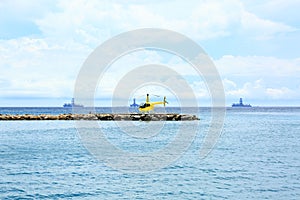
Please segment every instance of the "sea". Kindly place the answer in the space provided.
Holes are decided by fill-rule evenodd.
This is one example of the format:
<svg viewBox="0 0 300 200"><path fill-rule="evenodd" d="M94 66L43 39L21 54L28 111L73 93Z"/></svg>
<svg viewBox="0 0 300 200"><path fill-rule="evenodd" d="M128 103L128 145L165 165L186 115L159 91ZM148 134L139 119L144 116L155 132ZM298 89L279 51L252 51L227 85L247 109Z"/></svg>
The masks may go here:
<svg viewBox="0 0 300 200"><path fill-rule="evenodd" d="M125 122L101 121L97 122L97 126L86 128L86 133L95 132L102 132L105 140L89 141L96 145L109 144L115 147L111 155L115 159L109 159L110 155L108 150L103 153L95 154L82 139L82 133L75 121L0 121L0 199L132 199L256 199L300 199L300 107L253 107L251 108L226 108L226 113L220 134L215 137L215 144L209 153L204 157L200 155L212 123L212 108L188 108L185 112L196 113L201 120L192 122L187 121L153 122ZM12 108L0 108L0 114L59 114L73 112L65 108L24 108L20 107ZM130 161L127 156L134 160L131 156L136 154L142 159L150 155L152 159L144 159L148 163L138 162L132 162L129 170L122 169L122 161L125 167ZM96 108L93 112L104 113L114 112L112 108ZM194 130L192 140L178 139L177 135L182 134L187 136ZM184 111L179 108L168 108L165 112L179 113ZM117 108L118 112L128 112L127 108ZM156 159L155 155L161 158L174 158L170 160ZM176 145L186 147L178 150ZM171 156L173 151L177 151L175 157ZM160 126L154 133L150 131ZM91 112L88 108L84 112Z"/></svg>

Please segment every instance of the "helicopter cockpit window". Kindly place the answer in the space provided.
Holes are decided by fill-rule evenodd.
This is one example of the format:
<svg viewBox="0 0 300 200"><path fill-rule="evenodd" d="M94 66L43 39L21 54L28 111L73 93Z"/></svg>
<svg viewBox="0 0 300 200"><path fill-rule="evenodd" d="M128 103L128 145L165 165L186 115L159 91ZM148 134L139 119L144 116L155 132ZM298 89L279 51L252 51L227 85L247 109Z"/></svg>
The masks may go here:
<svg viewBox="0 0 300 200"><path fill-rule="evenodd" d="M139 108L145 108L145 103L141 103L143 104L140 104Z"/></svg>
<svg viewBox="0 0 300 200"><path fill-rule="evenodd" d="M141 104L140 104L139 108L145 108L150 106L150 104L148 103L143 103Z"/></svg>

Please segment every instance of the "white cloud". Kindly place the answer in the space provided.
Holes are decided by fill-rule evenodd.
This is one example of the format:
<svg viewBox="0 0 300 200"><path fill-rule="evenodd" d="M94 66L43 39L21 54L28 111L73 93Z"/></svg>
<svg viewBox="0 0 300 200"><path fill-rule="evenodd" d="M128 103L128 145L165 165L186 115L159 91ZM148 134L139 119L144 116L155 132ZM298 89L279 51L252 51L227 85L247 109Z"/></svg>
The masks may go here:
<svg viewBox="0 0 300 200"><path fill-rule="evenodd" d="M237 84L234 82L226 78L224 80L223 78L223 83L224 89L228 91L228 90L235 89L237 88Z"/></svg>
<svg viewBox="0 0 300 200"><path fill-rule="evenodd" d="M252 82L247 82L243 84L239 84L240 86L232 81L227 81L229 80L224 81L225 88L225 92L227 99L231 100L233 99L237 99L241 97L248 99L265 100L286 100L299 99L300 97L300 88L291 88L293 89L286 87L269 87L263 80L259 79L260 80L255 80ZM237 86L230 88L226 87L227 84L234 85L230 82L232 82Z"/></svg>
<svg viewBox="0 0 300 200"><path fill-rule="evenodd" d="M215 62L218 69L222 77L226 95L230 99L236 99L240 97L244 97L250 99L270 99L268 100L277 99L300 99L300 59L282 59L271 57L267 57L249 56L245 57L237 56L227 56L223 56L223 57Z"/></svg>
<svg viewBox="0 0 300 200"><path fill-rule="evenodd" d="M299 10L300 5L300 1L298 0L280 0L264 1L260 1L260 0L256 2L253 0L247 0L249 1L244 1L245 5L248 9L248 10L261 17L264 18L280 22L284 22L287 24L298 24L300 15Z"/></svg>
<svg viewBox="0 0 300 200"><path fill-rule="evenodd" d="M234 88L228 89L225 91L227 96L232 97L230 96L237 98L237 97L260 98L264 96L265 90L263 85L262 80L256 80L253 82L248 82L244 83L242 87L237 87L237 86ZM233 84L236 85L238 84ZM232 80L231 82L233 82Z"/></svg>
<svg viewBox="0 0 300 200"><path fill-rule="evenodd" d="M87 50L83 48L76 48L76 51L57 45L52 45L46 39L28 38L25 37L16 39L0 41L1 50L0 59L0 68L1 72L0 77L1 82L5 82L6 84L0 84L1 97L17 96L28 97L52 97L71 96L74 85L74 82L80 66L87 55Z"/></svg>
<svg viewBox="0 0 300 200"><path fill-rule="evenodd" d="M254 37L259 40L270 39L274 37L278 34L291 32L299 30L297 29L292 27L284 24L282 23L274 22L270 20L262 19L255 15L255 14L245 11L242 12L241 20L242 28L245 35L249 35Z"/></svg>
<svg viewBox="0 0 300 200"><path fill-rule="evenodd" d="M296 98L298 97L299 99L300 95L298 94L297 96L296 92L290 89L285 87L280 87L282 88L267 88L266 90L266 94L273 99L292 99L296 97Z"/></svg>
<svg viewBox="0 0 300 200"><path fill-rule="evenodd" d="M126 4L94 1L77 0L72 2L64 1L59 1L58 6L60 10L48 13L42 18L35 21L39 27L47 37L56 37L58 41L60 38L77 40L84 38L84 41L90 41L89 45L98 41L98 44L104 40L117 33L138 28L152 27L170 29L186 34L195 39L205 40L205 39L228 36L239 33L241 29L246 36L251 31L251 36L258 37L271 37L275 34L288 32L297 30L287 25L261 18L248 11L240 1L236 0L230 0L225 2L216 0L208 1L198 1L190 2L185 5L188 8L182 8L183 4L179 1L174 1L171 5L167 2L160 2L158 7L145 3L143 4L136 2Z"/></svg>
<svg viewBox="0 0 300 200"><path fill-rule="evenodd" d="M225 39L229 36L239 36L243 38L267 39L298 30L284 23L260 17L246 8L240 0L219 1L215 0L209 1L194 1L182 3L182 1L162 2L153 3L134 1L128 3L91 0L76 0L71 2L63 0L51 1L41 5L40 1L33 0L25 3L14 1L0 1L0 7L7 10L17 9L6 18L23 17L35 23L42 34L6 40L0 40L0 84L1 96L18 95L23 96L72 95L73 85L80 66L91 51L105 40L116 34L132 29L149 27L164 28L177 31L199 41L214 39ZM294 88L284 86L276 87L261 84L270 80L265 77L288 77L294 80L300 76L300 59L280 59L275 57L253 56L224 56L215 62L224 80L225 88L228 95L236 96L240 95L251 96L257 96L261 95L276 98L282 98ZM175 58L165 61L163 56L149 52L144 56L134 55L124 60L122 64L130 67L114 68L106 73L105 82L103 89L104 94L110 93L119 79L133 67L153 63L160 63L169 65L180 74L184 76L190 76L197 75L189 65ZM205 88L204 83L200 80L189 79L193 88ZM207 89L197 89L198 98L208 97ZM251 80L237 80L236 77L246 76ZM168 80L180 84L178 80Z"/></svg>
<svg viewBox="0 0 300 200"><path fill-rule="evenodd" d="M291 77L300 77L300 58L292 59L282 59L274 57L256 56L247 56L245 57L239 56L226 55L215 61L215 63L219 71L222 76L256 76L263 77L267 76L280 77L284 76Z"/></svg>

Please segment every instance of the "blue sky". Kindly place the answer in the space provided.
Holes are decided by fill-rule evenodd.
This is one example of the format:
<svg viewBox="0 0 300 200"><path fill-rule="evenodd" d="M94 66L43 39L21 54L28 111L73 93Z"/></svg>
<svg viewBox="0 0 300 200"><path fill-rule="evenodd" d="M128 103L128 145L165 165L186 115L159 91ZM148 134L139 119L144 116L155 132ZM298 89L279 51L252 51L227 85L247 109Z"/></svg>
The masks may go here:
<svg viewBox="0 0 300 200"><path fill-rule="evenodd" d="M188 36L199 44L213 60L220 74L224 85L227 106L242 96L248 104L258 105L300 106L300 15L298 11L300 0L231 0L223 1L219 0L163 1L145 1L141 0L119 1L77 0L72 1L62 0L41 1L37 0L20 1L14 0L1 0L0 5L0 106L60 106L73 96L74 84L78 73L83 62L94 49L103 42L112 37L125 31L141 28L160 28L173 30ZM99 101L97 105L107 105L115 85L122 76L123 71L118 69L118 65L129 65L136 66L141 64L158 63L178 65L178 69L184 68L185 64L179 61L175 62L173 58L166 60L166 56L160 53L150 52L145 51L131 55L121 60L108 71L96 96ZM209 102L209 92L205 89L205 84L192 73L184 73L185 77L196 91L200 102Z"/></svg>

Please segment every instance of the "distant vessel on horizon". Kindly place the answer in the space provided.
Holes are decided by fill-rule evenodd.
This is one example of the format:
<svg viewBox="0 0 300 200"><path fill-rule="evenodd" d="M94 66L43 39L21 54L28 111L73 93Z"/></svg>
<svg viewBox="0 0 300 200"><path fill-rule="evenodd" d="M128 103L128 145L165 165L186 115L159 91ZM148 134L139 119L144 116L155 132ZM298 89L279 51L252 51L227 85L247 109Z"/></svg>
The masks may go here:
<svg viewBox="0 0 300 200"><path fill-rule="evenodd" d="M249 104L243 104L243 101L241 97L239 103L234 103L233 102L232 107L253 107Z"/></svg>
<svg viewBox="0 0 300 200"><path fill-rule="evenodd" d="M75 104L75 100L76 99L72 98L71 103L66 103L62 106L65 108L82 107L85 107L83 105Z"/></svg>
<svg viewBox="0 0 300 200"><path fill-rule="evenodd" d="M133 104L130 105L130 107L140 107L138 106L140 105L136 104L136 99L134 98L133 100Z"/></svg>

